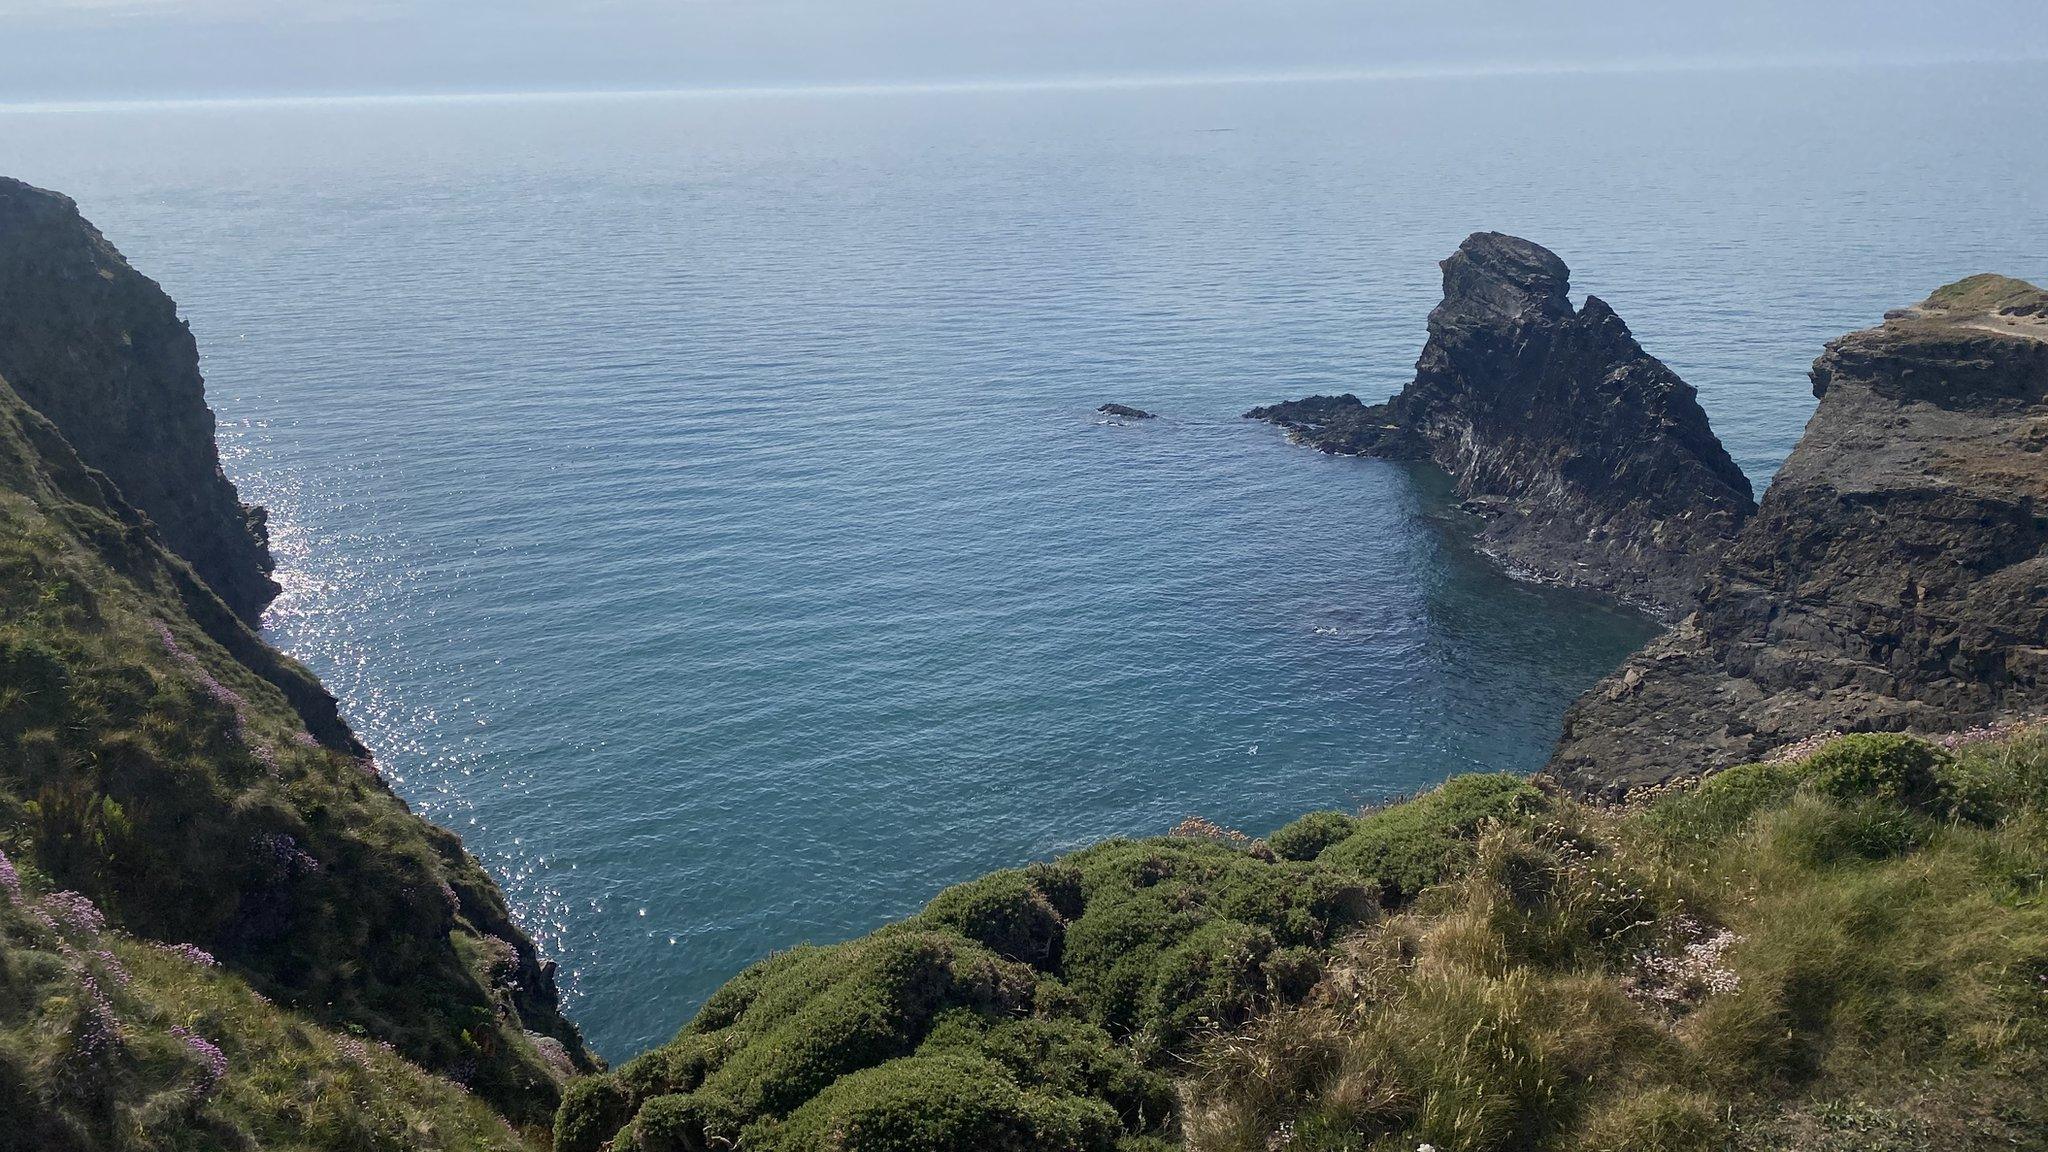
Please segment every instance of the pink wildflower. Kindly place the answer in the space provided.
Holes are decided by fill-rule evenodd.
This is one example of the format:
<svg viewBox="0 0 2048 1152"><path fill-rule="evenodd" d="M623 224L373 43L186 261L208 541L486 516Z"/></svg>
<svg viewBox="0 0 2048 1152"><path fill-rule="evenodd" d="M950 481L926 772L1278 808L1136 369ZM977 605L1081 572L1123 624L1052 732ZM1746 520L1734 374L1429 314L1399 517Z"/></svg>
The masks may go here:
<svg viewBox="0 0 2048 1152"><path fill-rule="evenodd" d="M182 1040L187 1050L201 1061L203 1070L201 1079L191 1091L195 1100L203 1100L213 1096L224 1080L228 1069L228 1062L225 1053L216 1045L202 1036L181 1026L174 1026L171 1030L172 1035Z"/></svg>

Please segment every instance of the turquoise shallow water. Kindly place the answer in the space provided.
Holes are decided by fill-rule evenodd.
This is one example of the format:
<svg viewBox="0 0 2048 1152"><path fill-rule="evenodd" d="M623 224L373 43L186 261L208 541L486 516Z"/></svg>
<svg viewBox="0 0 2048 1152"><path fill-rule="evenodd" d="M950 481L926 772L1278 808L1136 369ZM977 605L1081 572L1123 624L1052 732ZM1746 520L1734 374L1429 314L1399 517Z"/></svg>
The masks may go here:
<svg viewBox="0 0 2048 1152"><path fill-rule="evenodd" d="M1368 803L1467 769L1540 766L1566 703L1648 634L1642 622L1574 596L1509 584L1455 543L1429 485L1392 466L1297 451L1239 411L1316 390L1388 395L1408 376L1438 289L1434 264L1474 228L1513 230L1552 246L1692 383L1739 461L1760 483L1786 454L1812 405L1803 372L1823 341L1970 271L2048 276L2048 71L2012 68L1897 72L1754 72L860 96L653 97L0 111L0 169L66 192L181 303L199 337L233 475L271 508L286 585L270 631L325 676L409 800L466 835L565 974L577 1018L611 1056L664 1039L720 981L773 948L858 934L980 871L1198 814L1259 833L1310 807ZM1091 413L1108 399L1162 411L1161 421L1117 427Z"/></svg>

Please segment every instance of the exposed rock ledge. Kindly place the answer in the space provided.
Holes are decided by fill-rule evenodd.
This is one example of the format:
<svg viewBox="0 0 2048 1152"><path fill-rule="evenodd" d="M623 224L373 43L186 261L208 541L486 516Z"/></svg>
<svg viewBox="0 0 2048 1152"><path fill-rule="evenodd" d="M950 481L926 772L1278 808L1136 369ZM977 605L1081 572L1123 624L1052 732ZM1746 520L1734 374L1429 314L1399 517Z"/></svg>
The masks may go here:
<svg viewBox="0 0 2048 1152"><path fill-rule="evenodd" d="M170 548L186 560L235 613L253 626L276 593L263 509L242 503L220 467L213 414L205 401L196 343L173 303L154 281L135 270L79 212L71 198L0 177L0 374L28 404L56 426L86 464L108 474L128 501L148 516Z"/></svg>
<svg viewBox="0 0 2048 1152"><path fill-rule="evenodd" d="M1641 348L1613 309L1592 296L1576 311L1569 301L1569 270L1554 254L1532 242L1496 233L1479 233L1443 263L1444 299L1429 316L1429 336L1412 382L1390 402L1367 406L1351 395L1319 396L1252 410L1245 416L1281 424L1297 440L1327 452L1432 461L1450 474L1467 509L1488 517L1478 543L1519 577L1600 590L1671 620L1689 610L1699 574L1723 549L1755 507L1749 483L1715 437L1690 385Z"/></svg>
<svg viewBox="0 0 2048 1152"><path fill-rule="evenodd" d="M1571 708L1551 772L1585 791L1612 791L1737 764L1824 729L1948 731L2048 709L2048 294L2022 281L1981 275L1940 290L1920 305L1829 344L1810 374L1820 403L1800 442L1740 537L1704 583L1700 612L1640 652Z"/></svg>
<svg viewBox="0 0 2048 1152"><path fill-rule="evenodd" d="M1098 407L1097 412L1102 414L1129 419L1151 419L1156 418L1156 414L1137 408L1119 403L1106 403Z"/></svg>

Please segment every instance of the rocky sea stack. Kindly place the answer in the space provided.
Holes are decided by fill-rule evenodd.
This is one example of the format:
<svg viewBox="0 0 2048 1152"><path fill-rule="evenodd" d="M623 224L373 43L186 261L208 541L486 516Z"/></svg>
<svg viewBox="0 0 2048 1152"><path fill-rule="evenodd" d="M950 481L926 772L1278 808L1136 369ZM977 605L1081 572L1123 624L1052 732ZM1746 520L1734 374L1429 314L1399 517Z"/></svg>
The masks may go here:
<svg viewBox="0 0 2048 1152"><path fill-rule="evenodd" d="M263 509L243 503L220 467L213 412L206 405L196 343L175 305L154 281L140 273L84 218L71 198L0 177L0 374L21 398L57 426L85 463L109 475L125 499L149 517L171 549L186 560L237 615L254 624L276 593Z"/></svg>
<svg viewBox="0 0 2048 1152"><path fill-rule="evenodd" d="M1705 579L1699 613L1640 652L1573 707L1551 771L1586 790L1613 790L1731 766L1825 729L1946 731L2048 709L2048 293L2018 280L1980 275L1935 292L1928 300L1830 344L1811 370L1819 405L1800 442L1734 546Z"/></svg>
<svg viewBox="0 0 2048 1152"><path fill-rule="evenodd" d="M1670 619L1688 611L1699 576L1755 509L1750 485L1714 435L1691 387L1638 345L1623 320L1596 296L1575 311L1569 299L1569 270L1557 256L1532 242L1497 233L1479 233L1443 263L1444 299L1430 315L1428 338L1412 382L1387 403L1366 406L1353 395L1323 396L1254 409L1245 416L1281 424L1296 439L1326 452L1431 461L1449 473L1466 508L1487 517L1479 545L1518 577L1600 590Z"/></svg>

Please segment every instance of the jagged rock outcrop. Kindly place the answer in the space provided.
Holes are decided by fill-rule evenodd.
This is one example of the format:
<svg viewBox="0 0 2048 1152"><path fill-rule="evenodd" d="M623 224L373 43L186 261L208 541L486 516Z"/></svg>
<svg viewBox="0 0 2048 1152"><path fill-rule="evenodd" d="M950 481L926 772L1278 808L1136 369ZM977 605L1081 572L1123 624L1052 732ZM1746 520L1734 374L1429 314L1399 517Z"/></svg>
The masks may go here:
<svg viewBox="0 0 2048 1152"><path fill-rule="evenodd" d="M1700 612L1641 651L1571 708L1550 772L1582 790L1610 792L1752 760L1779 746L1827 729L1940 732L2048 710L2048 294L2021 281L1982 275L1942 289L1920 305L1831 343L1812 368L1812 384L1820 403L1800 442L1734 546L1705 580Z"/></svg>
<svg viewBox="0 0 2048 1152"><path fill-rule="evenodd" d="M1637 344L1623 320L1595 296L1575 311L1569 299L1569 270L1553 253L1526 240L1491 232L1470 236L1443 264L1445 298L1429 316L1429 336L1412 383L1387 403L1366 406L1353 395L1321 396L1251 410L1245 416L1281 424L1296 439L1326 452L1433 461L1452 476L1464 507L1486 518L1479 545L1520 577L1599 590L1671 619L1688 610L1699 576L1755 509L1750 485L1714 435L1691 387Z"/></svg>
<svg viewBox="0 0 2048 1152"><path fill-rule="evenodd" d="M56 425L85 462L109 475L127 501L147 514L171 549L183 557L238 616L253 624L276 593L263 509L243 503L220 467L213 414L206 404L195 341L172 302L154 281L133 269L65 196L0 177L0 373L25 401Z"/></svg>
<svg viewBox="0 0 2048 1152"><path fill-rule="evenodd" d="M1097 412L1101 414L1129 419L1156 419L1156 414L1137 408L1119 403L1106 403L1098 407Z"/></svg>

